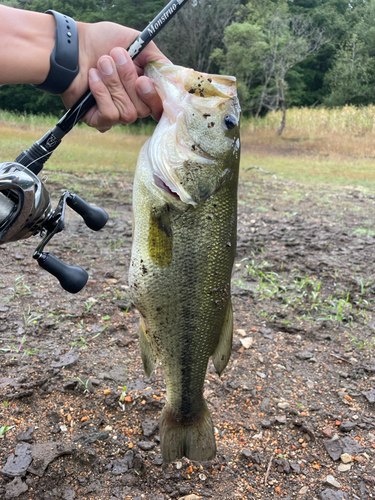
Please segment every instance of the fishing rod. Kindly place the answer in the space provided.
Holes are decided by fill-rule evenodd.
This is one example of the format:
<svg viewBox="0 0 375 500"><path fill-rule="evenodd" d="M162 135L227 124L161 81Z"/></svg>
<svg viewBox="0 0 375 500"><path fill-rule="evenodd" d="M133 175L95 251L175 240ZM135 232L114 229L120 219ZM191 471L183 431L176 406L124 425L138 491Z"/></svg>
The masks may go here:
<svg viewBox="0 0 375 500"><path fill-rule="evenodd" d="M0 163L0 244L24 239L39 233L43 238L32 256L41 267L56 277L64 289L71 293L76 293L84 287L88 279L88 273L80 267L68 265L48 252L44 252L44 248L54 235L63 230L66 205L79 214L90 229L97 231L103 228L108 220L108 214L101 208L92 206L78 196L67 191L63 193L55 210L52 209L50 197L42 181L37 177L46 162L57 148L65 136L96 103L95 99L91 91L87 91L65 115L59 120L57 124L30 147L19 155L14 162ZM133 61L181 8L189 0L171 0L126 50Z"/></svg>

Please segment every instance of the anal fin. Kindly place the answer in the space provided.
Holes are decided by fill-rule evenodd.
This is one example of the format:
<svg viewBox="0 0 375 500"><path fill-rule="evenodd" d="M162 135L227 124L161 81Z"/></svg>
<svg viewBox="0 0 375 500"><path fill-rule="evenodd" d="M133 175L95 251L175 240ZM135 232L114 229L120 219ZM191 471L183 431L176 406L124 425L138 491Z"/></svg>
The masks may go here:
<svg viewBox="0 0 375 500"><path fill-rule="evenodd" d="M218 344L212 356L212 360L215 367L217 373L221 375L227 364L230 358L232 346L233 332L233 313L231 299L229 299L219 340Z"/></svg>
<svg viewBox="0 0 375 500"><path fill-rule="evenodd" d="M140 319L139 335L141 354L142 359L145 373L148 379L150 378L157 364L156 358L151 349L150 343L147 338L146 330L146 326L144 321L142 317Z"/></svg>

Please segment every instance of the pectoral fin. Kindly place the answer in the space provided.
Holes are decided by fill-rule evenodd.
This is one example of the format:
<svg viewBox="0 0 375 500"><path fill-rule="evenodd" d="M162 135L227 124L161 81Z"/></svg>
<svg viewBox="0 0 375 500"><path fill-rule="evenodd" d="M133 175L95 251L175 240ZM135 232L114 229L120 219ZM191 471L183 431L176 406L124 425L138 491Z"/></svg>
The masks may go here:
<svg viewBox="0 0 375 500"><path fill-rule="evenodd" d="M156 358L151 349L146 333L146 327L142 316L140 320L139 337L140 341L141 355L146 376L150 378L157 364Z"/></svg>
<svg viewBox="0 0 375 500"><path fill-rule="evenodd" d="M212 360L214 364L216 371L219 375L223 372L230 358L232 345L233 331L233 313L231 300L229 299L225 316L223 325L218 344L212 356Z"/></svg>

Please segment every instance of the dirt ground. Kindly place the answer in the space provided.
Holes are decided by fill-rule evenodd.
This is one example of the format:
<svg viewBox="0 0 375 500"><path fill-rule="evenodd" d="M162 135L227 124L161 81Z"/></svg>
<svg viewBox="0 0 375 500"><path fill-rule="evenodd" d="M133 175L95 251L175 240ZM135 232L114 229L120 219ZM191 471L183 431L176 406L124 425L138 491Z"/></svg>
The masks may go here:
<svg viewBox="0 0 375 500"><path fill-rule="evenodd" d="M239 193L239 220L237 256L233 276L234 332L233 355L221 379L210 364L207 374L205 393L215 426L218 451L215 461L199 464L184 459L162 467L158 433L158 419L165 400L165 386L161 367L148 380L143 373L138 342L138 314L128 299L127 274L131 243L131 180L118 176L102 181L97 177L65 176L64 183L108 211L111 219L102 231L93 234L69 208L66 230L55 238L46 249L71 264L79 265L89 271L90 278L85 290L74 296L63 291L55 279L40 269L31 257L38 238L0 248L0 460L0 498L27 500L100 500L131 499L164 500L171 498L342 500L375 498L375 403L374 304L375 197L358 189L298 185L252 170L242 176ZM53 188L55 201L64 185L53 181L54 174L50 174L49 189Z"/></svg>

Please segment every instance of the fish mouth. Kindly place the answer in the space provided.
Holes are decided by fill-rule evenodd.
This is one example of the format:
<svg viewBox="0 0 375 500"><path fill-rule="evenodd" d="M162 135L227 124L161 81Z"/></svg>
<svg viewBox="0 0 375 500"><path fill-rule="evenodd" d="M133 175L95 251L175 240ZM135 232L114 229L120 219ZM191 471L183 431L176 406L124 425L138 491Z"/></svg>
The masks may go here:
<svg viewBox="0 0 375 500"><path fill-rule="evenodd" d="M236 79L231 76L213 75L197 72L193 70L167 63L151 62L146 65L145 74L152 80L163 103L163 115L150 141L149 151L153 173L153 181L163 192L187 204L198 205L197 201L186 191L178 178L177 171L186 161L195 162L202 165L211 164L217 160L192 140L186 122L185 107L188 102L198 110L199 108L206 109L219 106L236 96Z"/></svg>

